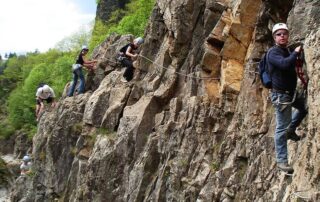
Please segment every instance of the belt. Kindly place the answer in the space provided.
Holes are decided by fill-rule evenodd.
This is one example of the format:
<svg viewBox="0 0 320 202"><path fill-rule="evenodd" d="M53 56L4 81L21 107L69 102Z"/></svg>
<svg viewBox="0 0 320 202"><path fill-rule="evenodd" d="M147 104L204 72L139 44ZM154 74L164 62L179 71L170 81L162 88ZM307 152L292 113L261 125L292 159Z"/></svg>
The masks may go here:
<svg viewBox="0 0 320 202"><path fill-rule="evenodd" d="M284 94L292 95L295 93L293 92L283 90L273 89L271 91L275 93L279 93Z"/></svg>

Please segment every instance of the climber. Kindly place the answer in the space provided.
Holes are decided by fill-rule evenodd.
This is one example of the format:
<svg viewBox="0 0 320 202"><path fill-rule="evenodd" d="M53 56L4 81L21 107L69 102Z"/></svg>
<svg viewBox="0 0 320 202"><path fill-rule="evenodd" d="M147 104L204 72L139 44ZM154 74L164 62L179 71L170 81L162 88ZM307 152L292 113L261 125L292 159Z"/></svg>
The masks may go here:
<svg viewBox="0 0 320 202"><path fill-rule="evenodd" d="M77 58L76 63L72 65L73 79L72 84L69 90L68 95L69 97L73 96L77 83L79 77L80 81L80 84L78 92L78 94L80 94L84 93L85 89L85 81L84 76L82 71L82 67L84 67L88 69L89 71L93 71L95 68L96 60L87 60L84 58L88 52L89 50L87 46L82 46L82 48Z"/></svg>
<svg viewBox="0 0 320 202"><path fill-rule="evenodd" d="M270 97L276 112L276 125L274 138L276 155L277 166L280 170L291 173L295 170L288 163L287 140L298 141L302 139L302 136L298 136L295 131L303 119L307 114L307 110L305 104L305 97L297 94L296 90L297 84L297 74L295 70L295 65L298 55L301 53L302 49L301 45L295 48L293 52L289 52L288 47L287 49L289 35L289 31L285 23L278 23L273 26L272 32L275 43L275 46L270 49L267 60L268 66L270 70L270 75L272 83L272 87ZM297 110L292 113L292 108L293 107Z"/></svg>
<svg viewBox="0 0 320 202"><path fill-rule="evenodd" d="M121 80L123 82L128 82L132 80L134 74L134 70L133 61L137 59L138 55L136 52L136 51L144 41L143 38L139 37L135 39L134 39L133 43L130 43L120 49L120 54L123 56L121 60L121 64L126 67L126 69Z"/></svg>
<svg viewBox="0 0 320 202"><path fill-rule="evenodd" d="M44 105L43 101L46 100L47 103L51 103L51 107L53 107L53 109L56 105L56 103L54 99L55 98L55 94L52 88L46 84L40 84L38 88L37 87L36 98L36 119L38 122L40 118L44 109Z"/></svg>
<svg viewBox="0 0 320 202"><path fill-rule="evenodd" d="M21 176L24 176L30 173L31 171L31 165L32 167L31 158L27 155L25 155L22 160L22 164L20 166L20 172Z"/></svg>

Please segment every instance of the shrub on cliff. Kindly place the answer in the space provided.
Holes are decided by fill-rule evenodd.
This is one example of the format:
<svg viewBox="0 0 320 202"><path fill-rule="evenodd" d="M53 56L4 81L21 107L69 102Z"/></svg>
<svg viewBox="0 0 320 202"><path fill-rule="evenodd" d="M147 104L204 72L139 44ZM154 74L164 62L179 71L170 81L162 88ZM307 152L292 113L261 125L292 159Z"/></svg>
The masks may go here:
<svg viewBox="0 0 320 202"><path fill-rule="evenodd" d="M125 11L120 9L113 12L109 20L105 23L100 20L96 20L94 29L92 35L90 46L91 48L96 46L103 42L107 37L109 35L114 32L120 34L132 34L136 36L143 36L145 27L146 27L148 20L155 3L155 0L132 0L128 5L127 3Z"/></svg>

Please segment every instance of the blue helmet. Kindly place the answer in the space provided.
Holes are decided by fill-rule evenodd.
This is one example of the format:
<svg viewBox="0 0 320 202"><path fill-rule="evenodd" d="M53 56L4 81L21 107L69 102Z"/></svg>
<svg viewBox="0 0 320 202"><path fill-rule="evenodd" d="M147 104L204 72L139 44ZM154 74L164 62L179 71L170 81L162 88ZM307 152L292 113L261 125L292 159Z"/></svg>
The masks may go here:
<svg viewBox="0 0 320 202"><path fill-rule="evenodd" d="M144 39L141 37L139 37L135 39L134 40L133 42L138 45L142 45L140 44L144 43Z"/></svg>
<svg viewBox="0 0 320 202"><path fill-rule="evenodd" d="M31 160L31 158L27 155L25 155L22 160L25 162L27 162Z"/></svg>

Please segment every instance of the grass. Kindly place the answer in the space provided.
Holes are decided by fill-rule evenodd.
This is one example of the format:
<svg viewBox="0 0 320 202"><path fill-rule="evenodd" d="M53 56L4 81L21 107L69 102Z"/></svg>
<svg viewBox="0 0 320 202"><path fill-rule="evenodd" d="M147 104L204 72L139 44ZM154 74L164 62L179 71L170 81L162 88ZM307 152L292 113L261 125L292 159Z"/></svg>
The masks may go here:
<svg viewBox="0 0 320 202"><path fill-rule="evenodd" d="M73 157L76 156L77 152L77 148L76 147L72 147L70 151L70 153Z"/></svg>
<svg viewBox="0 0 320 202"><path fill-rule="evenodd" d="M42 161L44 161L46 158L46 152L45 151L41 151L39 155L39 159Z"/></svg>
<svg viewBox="0 0 320 202"><path fill-rule="evenodd" d="M83 126L82 122L78 123L77 123L73 125L71 131L72 129L72 132L77 134L81 134L83 127Z"/></svg>
<svg viewBox="0 0 320 202"><path fill-rule="evenodd" d="M219 163L216 161L212 161L210 165L210 167L213 172L217 171L220 167L220 163Z"/></svg>
<svg viewBox="0 0 320 202"><path fill-rule="evenodd" d="M115 131L112 131L107 128L100 127L102 128L98 128L96 132L96 135L100 135L108 137L109 139L110 140L114 141L115 140L117 136Z"/></svg>

